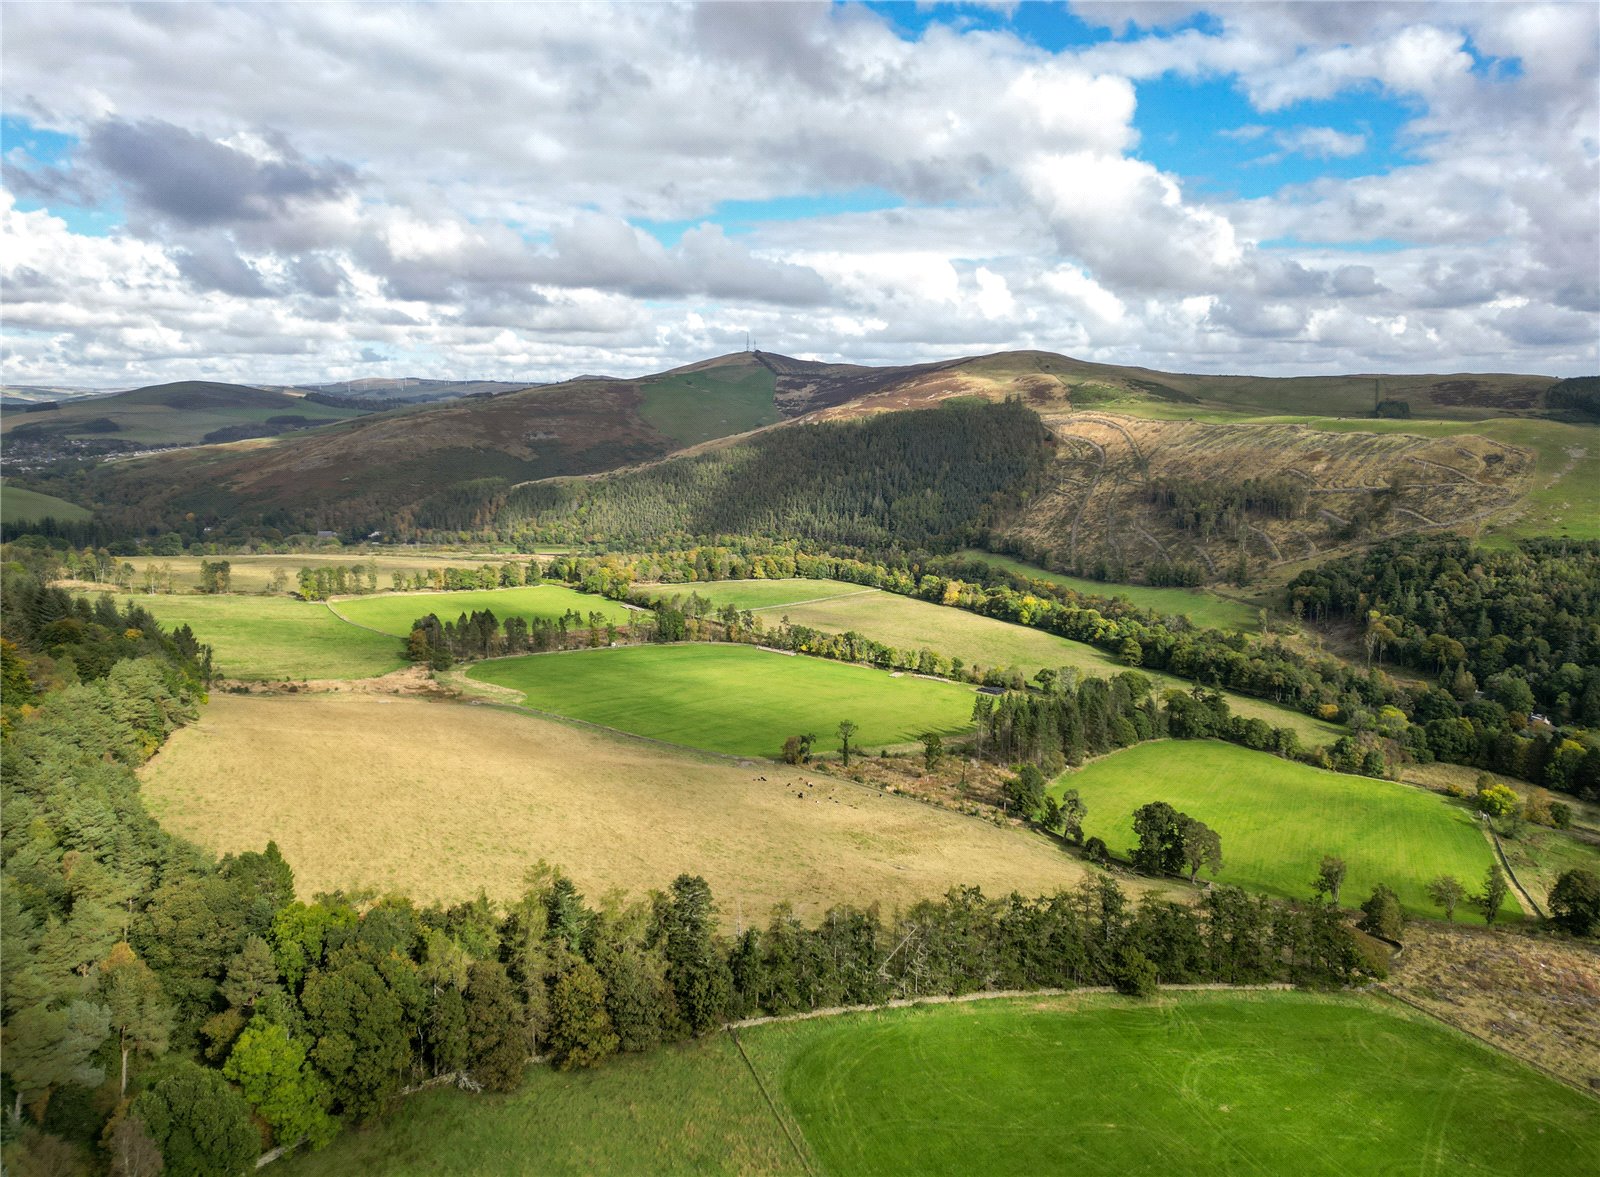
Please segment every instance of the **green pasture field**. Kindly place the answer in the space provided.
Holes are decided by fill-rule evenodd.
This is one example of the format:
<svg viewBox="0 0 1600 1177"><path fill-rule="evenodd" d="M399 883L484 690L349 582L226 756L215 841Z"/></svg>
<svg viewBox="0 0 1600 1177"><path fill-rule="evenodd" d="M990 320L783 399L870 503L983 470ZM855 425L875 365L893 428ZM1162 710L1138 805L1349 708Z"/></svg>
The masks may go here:
<svg viewBox="0 0 1600 1177"><path fill-rule="evenodd" d="M1325 771L1221 742L1172 740L1135 745L1062 775L1050 786L1053 796L1076 788L1087 806L1086 836L1101 836L1113 853L1124 857L1136 842L1132 826L1133 811L1149 802L1164 801L1213 827L1221 836L1224 864L1215 879L1284 898L1307 898L1321 858L1331 854L1346 860L1348 871L1340 902L1354 908L1381 882L1393 889L1408 912L1438 918L1444 914L1426 898L1426 883L1442 874L1453 874L1472 891L1477 890L1492 859L1490 844L1465 805L1393 782ZM1482 923L1476 910L1464 905L1457 910L1457 921ZM1509 894L1501 907L1505 917L1520 914L1520 906Z"/></svg>
<svg viewBox="0 0 1600 1177"><path fill-rule="evenodd" d="M470 1095L447 1088L430 1090L401 1101L388 1117L360 1131L345 1131L323 1152L294 1154L272 1167L276 1177L348 1177L353 1173L400 1177L585 1177L598 1174L651 1174L806 1177L790 1144L731 1040L722 1033L643 1054L615 1057L593 1070L561 1073L544 1066L530 1067L524 1087L508 1095Z"/></svg>
<svg viewBox="0 0 1600 1177"><path fill-rule="evenodd" d="M981 668L1018 669L1029 679L1040 668L1074 667L1083 674L1108 678L1128 668L1110 655L1091 645L960 609L834 581L795 579L770 581L722 581L683 586L718 604L729 602L757 610L765 626L773 629L785 615L794 623L833 633L854 631L900 650L916 651L925 648ZM1306 745L1327 744L1344 733L1339 728L1287 707L1224 691L1230 707L1236 713L1294 730ZM1159 671L1142 670L1158 690L1191 688L1194 683ZM787 586L792 603L777 600L754 606L745 602L784 596L781 586Z"/></svg>
<svg viewBox="0 0 1600 1177"><path fill-rule="evenodd" d="M409 634L414 622L432 612L442 621L453 622L461 615L490 609L501 622L512 616L555 619L573 610L586 620L593 611L620 625L626 624L633 612L616 602L559 585L547 584L503 589L378 594L340 599L329 606L337 615L354 624L402 638Z"/></svg>
<svg viewBox="0 0 1600 1177"><path fill-rule="evenodd" d="M86 508L51 495L11 486L0 485L0 522L7 524L31 523L48 517L64 522L87 521L93 514Z"/></svg>
<svg viewBox="0 0 1600 1177"><path fill-rule="evenodd" d="M1090 994L920 1006L766 1025L738 1032L773 1109L727 1034L606 1062L592 1072L561 1074L535 1066L523 1090L508 1096L474 1096L442 1088L407 1099L384 1122L343 1134L321 1153L297 1154L279 1163L285 1177L352 1173L478 1175L616 1173L989 1175L1071 1173L1166 1177L1176 1173L1321 1175L1435 1173L1482 1177L1584 1172L1600 1144L1594 1100L1423 1016L1371 998L1280 992L1170 994L1146 1003Z"/></svg>
<svg viewBox="0 0 1600 1177"><path fill-rule="evenodd" d="M684 446L741 433L781 420L774 402L774 375L766 368L755 363L697 369L641 384L640 415L661 433Z"/></svg>
<svg viewBox="0 0 1600 1177"><path fill-rule="evenodd" d="M1017 575L1043 580L1086 595L1125 599L1136 607L1161 613L1186 615L1195 626L1253 632L1260 628L1257 608L1245 602L1200 589L1146 586L1101 582L1050 571L1008 556L999 555L976 549L966 549L958 553L962 557L979 560Z"/></svg>
<svg viewBox="0 0 1600 1177"><path fill-rule="evenodd" d="M352 679L379 676L402 667L401 643L390 636L366 630L340 620L322 604L283 597L135 594L131 596L169 629L187 623L201 642L213 646L215 667L224 677L255 680Z"/></svg>
<svg viewBox="0 0 1600 1177"><path fill-rule="evenodd" d="M628 647L494 660L472 666L470 678L522 692L529 707L680 745L740 756L777 757L786 737L804 732L816 735L816 751L838 750L837 724L846 719L859 724L854 744L862 750L912 742L929 730L951 735L969 729L974 692L967 686L887 673L867 667L766 651L749 646L696 644Z"/></svg>

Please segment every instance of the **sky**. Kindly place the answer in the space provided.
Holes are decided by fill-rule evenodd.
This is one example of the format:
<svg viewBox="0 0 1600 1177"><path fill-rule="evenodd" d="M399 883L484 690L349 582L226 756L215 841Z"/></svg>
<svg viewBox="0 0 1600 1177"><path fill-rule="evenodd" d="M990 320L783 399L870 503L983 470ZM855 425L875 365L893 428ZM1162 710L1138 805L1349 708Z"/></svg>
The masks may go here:
<svg viewBox="0 0 1600 1177"><path fill-rule="evenodd" d="M1256 373L1522 371L1564 376L1600 373L1600 4L1096 3L951 5L834 3L580 4L4 4L0 58L0 376L6 383L122 387L182 378L277 383L407 376L542 381L584 373L639 374L754 346L799 357L881 365L1029 347L1172 371Z"/></svg>

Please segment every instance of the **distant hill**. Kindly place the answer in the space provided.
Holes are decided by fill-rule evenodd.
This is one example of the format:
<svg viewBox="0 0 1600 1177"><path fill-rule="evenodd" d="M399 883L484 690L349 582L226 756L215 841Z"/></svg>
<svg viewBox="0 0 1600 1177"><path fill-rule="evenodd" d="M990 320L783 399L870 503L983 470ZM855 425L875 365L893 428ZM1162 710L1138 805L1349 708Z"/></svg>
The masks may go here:
<svg viewBox="0 0 1600 1177"><path fill-rule="evenodd" d="M826 363L762 352L740 352L640 378L590 377L374 414L332 430L161 455L96 471L89 491L97 506L168 519L194 517L221 524L411 536L450 518L453 530L489 530L506 487L555 477L597 474L722 445L758 430L925 407L963 398L1021 399L1058 437L1057 471L1049 488L994 535L994 542L1065 567L1130 579L1222 578L1243 561L1258 569L1356 542L1375 528L1403 531L1487 518L1526 494L1533 452L1471 435L1432 442L1406 432L1403 420L1375 420L1372 429L1391 438L1380 443L1355 420L1344 434L1237 422L1238 417L1326 415L1360 418L1409 412L1466 435L1477 418L1543 416L1553 377L1513 375L1355 376L1287 379L1177 374L1091 363L1031 350L888 368ZM1296 501L1294 525L1220 507L1226 526L1189 527L1162 503L1184 479L1207 484L1179 496L1231 495L1246 478L1296 479L1309 487ZM1380 502L1369 501L1394 477L1406 485ZM254 407L266 393L233 390Z"/></svg>
<svg viewBox="0 0 1600 1177"><path fill-rule="evenodd" d="M391 406L441 402L471 396L487 396L534 387L533 383L484 380L445 380L408 377L404 378L370 378L293 386L295 391L308 392L357 404Z"/></svg>
<svg viewBox="0 0 1600 1177"><path fill-rule="evenodd" d="M187 381L145 387L110 395L63 402L56 410L8 414L1 425L9 456L58 453L109 453L264 436L346 420L361 415L364 410L313 403L303 395L217 382Z"/></svg>

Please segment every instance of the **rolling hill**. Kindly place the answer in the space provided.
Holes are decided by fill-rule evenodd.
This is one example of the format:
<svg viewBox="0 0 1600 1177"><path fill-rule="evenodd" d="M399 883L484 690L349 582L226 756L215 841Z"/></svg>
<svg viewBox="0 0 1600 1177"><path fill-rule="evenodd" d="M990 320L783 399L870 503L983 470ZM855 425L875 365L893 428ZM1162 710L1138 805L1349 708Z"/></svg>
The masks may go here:
<svg viewBox="0 0 1600 1177"><path fill-rule="evenodd" d="M1545 423L1551 377L1508 375L1376 376L1281 378L1187 375L1091 363L1031 350L893 368L824 363L761 352L735 353L637 379L590 377L374 414L339 429L162 455L97 471L89 490L95 506L169 520L193 514L209 523L413 536L524 526L527 518L501 515L510 488L649 465L678 453L729 452L737 462L761 461L746 436L795 423L822 424L961 401L1017 399L1036 413L1055 437L1055 464L1021 509L993 529L989 543L1056 569L1115 580L1186 584L1265 574L1384 533L1482 525L1505 518L1537 489L1551 456L1522 440ZM164 406L177 397L190 413L213 411L204 386L164 386ZM1264 510L1244 482L1269 485L1289 506ZM158 389L110 397L131 409ZM1415 420L1372 416L1378 400Z"/></svg>
<svg viewBox="0 0 1600 1177"><path fill-rule="evenodd" d="M239 385L201 381L186 381L145 387L112 395L62 403L57 409L9 415L0 424L8 449L15 447L26 452L55 448L92 452L112 452L197 444L263 436L337 422L360 415L363 410L316 404L299 395Z"/></svg>

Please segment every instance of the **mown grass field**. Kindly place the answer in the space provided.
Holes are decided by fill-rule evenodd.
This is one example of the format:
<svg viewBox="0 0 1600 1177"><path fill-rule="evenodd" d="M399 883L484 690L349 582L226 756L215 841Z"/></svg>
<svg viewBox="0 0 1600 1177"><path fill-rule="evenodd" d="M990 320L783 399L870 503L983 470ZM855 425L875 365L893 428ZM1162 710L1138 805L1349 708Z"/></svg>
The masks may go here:
<svg viewBox="0 0 1600 1177"><path fill-rule="evenodd" d="M727 1035L606 1063L589 1074L561 1075L536 1067L522 1092L491 1099L438 1090L406 1101L389 1120L282 1164L288 1177L365 1172L392 1174L759 1173L968 1175L1103 1173L1163 1177L1176 1173L1332 1175L1420 1172L1502 1177L1586 1171L1600 1142L1593 1100L1422 1016L1370 998L1289 993L1189 993L1140 1004L1100 995L986 1001L890 1010L748 1028L739 1037L799 1146L790 1143Z"/></svg>
<svg viewBox="0 0 1600 1177"><path fill-rule="evenodd" d="M632 612L616 602L558 585L539 585L503 589L379 594L341 599L330 604L330 609L351 623L400 637L408 636L414 622L432 612L442 621L454 622L461 614L489 610L502 622L509 617L557 619L571 610L586 619L595 611L619 625L627 623Z"/></svg>
<svg viewBox="0 0 1600 1177"><path fill-rule="evenodd" d="M683 586L712 601L758 610L764 625L772 629L786 616L794 623L836 634L852 630L901 650L931 649L946 656L959 657L969 666L1019 670L1029 679L1038 669L1070 666L1089 676L1110 677L1128 668L1096 647L1037 630L962 610L836 581L794 579L769 581L722 581ZM1225 691L1230 707L1238 714L1260 718L1274 726L1292 728L1309 747L1329 743L1343 733L1339 728L1292 709ZM1156 671L1144 671L1158 690L1193 687L1190 681Z"/></svg>
<svg viewBox="0 0 1600 1177"><path fill-rule="evenodd" d="M132 598L152 613L167 630L188 623L200 642L213 646L216 670L225 677L244 679L356 679L382 675L402 667L401 643L391 636L361 628L339 619L323 604L282 597L228 595L132 594Z"/></svg>
<svg viewBox="0 0 1600 1177"><path fill-rule="evenodd" d="M1391 886L1409 912L1442 918L1425 894L1426 883L1443 873L1457 876L1471 892L1479 887L1493 856L1488 842L1466 806L1393 782L1328 772L1220 742L1172 740L1135 745L1059 777L1050 787L1056 797L1070 787L1078 790L1088 809L1084 833L1103 838L1113 853L1124 857L1136 841L1131 822L1134 810L1147 803L1161 800L1207 823L1221 835L1225 866L1215 879L1280 897L1307 898L1322 855L1343 857L1349 868L1340 901L1349 908L1358 905L1378 882ZM1457 921L1482 922L1476 911L1464 905L1457 910ZM1521 911L1510 895L1501 908L1506 917Z"/></svg>
<svg viewBox="0 0 1600 1177"><path fill-rule="evenodd" d="M88 509L54 496L12 486L0 485L0 522L11 524L34 522L48 517L60 521L84 521L93 517Z"/></svg>
<svg viewBox="0 0 1600 1177"><path fill-rule="evenodd" d="M641 385L640 415L663 434L684 446L748 431L781 419L774 403L774 376L769 370L753 361L749 363L701 368L649 381Z"/></svg>
<svg viewBox="0 0 1600 1177"><path fill-rule="evenodd" d="M336 888L398 891L422 901L468 899L481 888L500 900L519 894L524 872L541 858L562 865L593 901L614 887L635 895L664 886L683 871L704 875L721 905L724 924L764 919L784 899L809 921L836 904L881 902L886 912L967 882L992 893L1048 894L1081 881L1085 868L1042 836L969 818L800 769L740 766L503 708L354 694L268 697L214 694L198 722L179 730L143 771L143 798L165 826L220 854L258 848L274 838L292 864L301 897ZM583 661L592 655L559 655L550 660Z"/></svg>
<svg viewBox="0 0 1600 1177"><path fill-rule="evenodd" d="M969 729L974 690L963 685L890 674L862 666L770 652L739 645L644 646L509 658L475 664L468 672L472 679L521 692L529 707L680 745L739 756L777 757L786 738L803 732L816 735L815 751L838 751L837 725L845 719L859 724L854 744L864 750L912 742L929 730L951 735Z"/></svg>
<svg viewBox="0 0 1600 1177"><path fill-rule="evenodd" d="M1102 582L1050 571L1014 558L975 549L964 549L959 555L984 562L1022 576L1046 581L1087 595L1125 599L1134 606L1167 614L1185 614L1196 626L1253 632L1260 628L1257 608L1244 602L1201 589L1158 587Z"/></svg>

